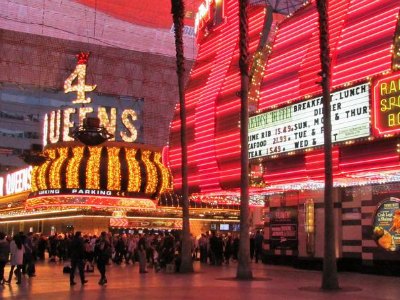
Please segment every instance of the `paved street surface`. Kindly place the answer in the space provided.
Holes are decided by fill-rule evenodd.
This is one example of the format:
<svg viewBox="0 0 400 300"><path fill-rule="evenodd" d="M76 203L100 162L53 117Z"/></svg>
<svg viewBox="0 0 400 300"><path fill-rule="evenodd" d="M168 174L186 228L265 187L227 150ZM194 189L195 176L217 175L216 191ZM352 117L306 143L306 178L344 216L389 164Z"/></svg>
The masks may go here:
<svg viewBox="0 0 400 300"><path fill-rule="evenodd" d="M309 300L318 299L333 299L337 300L348 299L356 300L361 299L394 299L398 300L400 296L400 277L394 277L367 275L354 273L339 273L340 284L344 289L339 292L323 292L318 290L321 279L321 272L300 270L289 267L265 265L261 264L252 264L255 281L238 281L234 279L236 272L236 264L219 267L205 265L195 262L195 274L157 273L152 270L145 274L138 274L138 264L134 265L108 266L108 284L104 286L98 286L99 273L86 273L86 277L89 281L85 286L81 286L78 273L76 279L77 285L70 287L68 275L62 273L63 264L42 262L37 264L37 276L33 278L24 277L20 286L15 284L15 278L11 285L0 286L0 299L28 299L43 300L72 299L76 300L83 299L141 299L184 300L199 299L204 300L243 299L247 300L256 299L305 299ZM5 270L8 275L9 265ZM314 288L309 291L309 287Z"/></svg>

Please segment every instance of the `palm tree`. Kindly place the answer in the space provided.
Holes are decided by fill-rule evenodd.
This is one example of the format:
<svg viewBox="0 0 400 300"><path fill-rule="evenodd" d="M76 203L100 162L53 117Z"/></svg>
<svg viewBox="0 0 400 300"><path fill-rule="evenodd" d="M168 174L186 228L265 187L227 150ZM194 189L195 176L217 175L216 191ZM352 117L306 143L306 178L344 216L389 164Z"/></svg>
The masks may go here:
<svg viewBox="0 0 400 300"><path fill-rule="evenodd" d="M319 15L320 45L320 52L321 70L320 74L322 78L323 102L324 132L325 173L325 188L324 192L325 206L325 221L324 244L323 270L322 285L322 289L327 290L335 290L339 289L335 250L335 239L334 216L333 195L332 197L333 187L332 160L332 146L331 133L332 131L330 97L331 66L329 50L329 34L327 10L327 0L317 0L317 7Z"/></svg>
<svg viewBox="0 0 400 300"><path fill-rule="evenodd" d="M241 90L240 94L241 100L241 119L240 127L241 149L241 192L240 215L240 239L238 263L236 278L239 279L252 279L252 272L250 263L249 238L249 177L248 145L247 141L248 131L248 96L249 80L248 45L248 23L247 14L248 0L239 0L240 36L239 42L240 52L240 57L239 62L241 78Z"/></svg>
<svg viewBox="0 0 400 300"><path fill-rule="evenodd" d="M174 27L175 31L176 60L177 64L178 83L180 107L181 131L182 178L182 222L183 220L182 229L182 240L181 263L179 271L182 273L188 273L193 272L193 264L191 254L190 224L189 219L188 178L187 173L187 150L186 127L186 111L184 93L184 60L182 35L184 12L184 5L183 0L171 0Z"/></svg>

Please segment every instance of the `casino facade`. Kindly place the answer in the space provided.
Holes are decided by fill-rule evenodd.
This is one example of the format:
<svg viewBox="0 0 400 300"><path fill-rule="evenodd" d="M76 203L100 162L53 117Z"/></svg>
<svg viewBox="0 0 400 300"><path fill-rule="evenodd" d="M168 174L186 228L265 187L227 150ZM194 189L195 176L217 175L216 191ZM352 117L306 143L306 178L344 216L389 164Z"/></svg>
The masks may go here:
<svg viewBox="0 0 400 300"><path fill-rule="evenodd" d="M400 142L400 41L399 4L389 0L371 2L348 0L344 1L329 1L330 48L332 65L331 92L335 223L336 229L336 252L340 268L348 270L388 270L399 261L400 240L398 224L400 189ZM250 205L253 212L259 211L264 222L264 242L265 260L307 267L317 267L321 265L323 250L324 199L323 194L325 172L324 166L322 98L320 75L318 16L315 1L311 1L283 20L258 2L250 0L249 17L249 49L251 56L249 103L250 111L248 144L251 174ZM212 202L221 199L230 203L239 203L240 171L240 99L238 95L240 84L238 61L238 2L228 0L210 5L211 9L199 18L197 31L199 46L197 59L192 69L186 92L187 109L189 178L191 199ZM177 109L171 125L168 158L176 190L180 187L180 164L179 117Z"/></svg>

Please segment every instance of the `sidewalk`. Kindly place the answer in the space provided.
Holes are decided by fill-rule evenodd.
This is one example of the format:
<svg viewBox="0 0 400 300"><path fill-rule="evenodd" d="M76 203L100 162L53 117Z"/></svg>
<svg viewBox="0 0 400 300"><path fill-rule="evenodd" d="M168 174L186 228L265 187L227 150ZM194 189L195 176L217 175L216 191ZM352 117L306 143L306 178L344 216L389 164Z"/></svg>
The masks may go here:
<svg viewBox="0 0 400 300"><path fill-rule="evenodd" d="M107 267L108 284L102 287L98 285L99 273L86 273L86 277L89 281L87 285L81 286L77 277L77 285L70 287L68 274L62 274L63 264L42 262L37 264L37 276L32 278L24 277L20 286L16 285L14 280L11 285L0 286L0 299L26 299L45 300L72 299L76 300L109 299L159 299L166 300L193 299L210 300L214 299L223 300L246 299L244 300L279 299L333 299L337 300L348 299L355 300L400 299L400 277L393 277L369 275L354 273L338 273L341 287L355 287L361 289L360 291L331 292L307 291L303 290L304 286L319 288L321 280L321 272L300 270L289 267L256 264L252 263L254 281L238 281L234 279L236 272L236 264L219 267L202 265L198 262L194 262L195 274L157 273L152 270L145 274L139 274L137 265L112 265ZM8 275L9 265L5 272Z"/></svg>

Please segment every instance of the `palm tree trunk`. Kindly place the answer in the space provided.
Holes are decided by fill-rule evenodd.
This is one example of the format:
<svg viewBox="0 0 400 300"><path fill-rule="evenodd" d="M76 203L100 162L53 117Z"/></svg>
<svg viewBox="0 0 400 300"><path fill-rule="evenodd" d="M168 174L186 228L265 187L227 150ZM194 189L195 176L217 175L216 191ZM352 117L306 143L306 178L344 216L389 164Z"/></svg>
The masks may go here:
<svg viewBox="0 0 400 300"><path fill-rule="evenodd" d="M241 122L240 126L241 148L241 192L240 215L240 240L237 272L236 279L250 279L253 277L250 263L249 238L249 177L248 154L248 98L249 78L248 55L248 23L247 14L248 0L239 0L240 35L239 45L240 49L240 58L239 62L241 78L241 90L240 94L241 100Z"/></svg>
<svg viewBox="0 0 400 300"><path fill-rule="evenodd" d="M186 127L186 111L184 93L184 60L182 35L184 12L184 5L183 0L171 0L173 18L175 33L176 56L180 107L181 133L182 177L182 236L181 263L179 271L182 273L188 273L193 272L193 264L191 254L191 247L189 212L189 198L187 168L187 150Z"/></svg>
<svg viewBox="0 0 400 300"><path fill-rule="evenodd" d="M323 271L322 284L321 288L325 290L335 290L339 289L335 249L335 237L334 216L333 193L332 154L332 145L331 134L332 130L331 119L331 108L330 104L331 100L330 94L331 68L331 64L329 52L329 34L327 8L327 0L317 0L317 7L319 15L320 43L320 53L321 69L323 97L324 136L325 170L325 188L324 192L325 206L325 221L324 244Z"/></svg>

